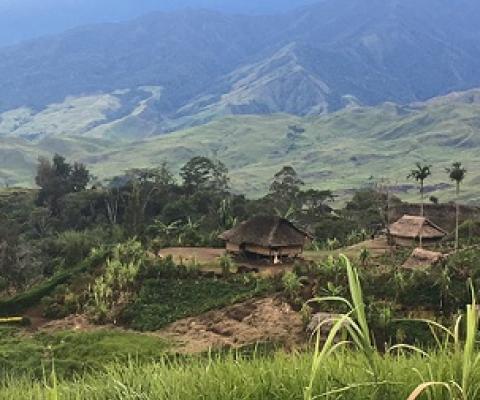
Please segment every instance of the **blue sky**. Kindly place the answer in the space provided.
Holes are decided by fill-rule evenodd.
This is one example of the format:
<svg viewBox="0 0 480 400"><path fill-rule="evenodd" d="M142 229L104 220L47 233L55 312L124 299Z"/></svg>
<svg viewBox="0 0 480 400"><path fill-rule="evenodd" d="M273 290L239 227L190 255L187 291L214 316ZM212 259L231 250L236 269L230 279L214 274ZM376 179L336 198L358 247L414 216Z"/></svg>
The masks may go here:
<svg viewBox="0 0 480 400"><path fill-rule="evenodd" d="M188 7L193 8L204 8L215 9L227 12L248 13L269 13L283 11L317 1L315 0L0 0L0 45L7 45L39 36L60 32L76 26L100 22L110 22L129 19L156 10L170 11Z"/></svg>

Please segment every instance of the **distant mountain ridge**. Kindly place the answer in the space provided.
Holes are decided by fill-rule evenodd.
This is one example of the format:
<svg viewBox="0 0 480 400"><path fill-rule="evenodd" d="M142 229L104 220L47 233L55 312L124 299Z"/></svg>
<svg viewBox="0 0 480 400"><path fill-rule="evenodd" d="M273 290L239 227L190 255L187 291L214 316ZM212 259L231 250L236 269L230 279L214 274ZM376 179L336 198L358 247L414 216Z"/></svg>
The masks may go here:
<svg viewBox="0 0 480 400"><path fill-rule="evenodd" d="M333 189L339 195L386 178L408 199L417 198L418 192L415 182L410 182L405 178L415 162L422 161L433 165L433 176L427 181L427 191L445 201L453 198L455 191L444 171L454 161L461 160L469 171L461 192L465 201L480 201L480 162L478 155L480 148L480 88L406 105L387 103L372 107L351 105L336 112L321 115L297 116L286 114L224 116L206 124L163 135L151 135L157 129L153 119L149 117L149 102L154 102L160 88L148 87L131 94L123 92L72 99L35 116L31 124L39 126L55 126L56 133L41 133L35 136L24 136L30 129L19 129L13 134L0 136L0 185L32 185L38 156L51 157L55 152L63 154L69 159L86 163L95 175L102 179L117 175L130 168L157 166L166 161L175 173L190 158L200 155L222 160L229 167L233 189L255 196L265 193L272 177L283 165L291 165L295 167L308 186ZM130 108L121 109L116 99L132 95ZM69 128L59 128L66 111L83 117L66 117ZM102 112L98 112L98 102L104 107Z"/></svg>
<svg viewBox="0 0 480 400"><path fill-rule="evenodd" d="M156 128L147 132L153 135L207 122L222 115L289 113L297 115L311 115L335 111L352 103L370 106L390 101L400 104L422 101L457 90L480 87L480 2L473 0L460 0L453 2L446 0L324 0L316 4L275 16L230 15L218 12L189 10L170 13L155 13L124 23L92 25L68 31L63 34L36 40L0 50L0 112L29 108L32 113L43 112L54 104L61 104L68 98L108 95L122 90L137 94L142 87L159 87L162 95L149 102L147 124L153 123ZM120 100L120 108L128 107L128 95Z"/></svg>
<svg viewBox="0 0 480 400"><path fill-rule="evenodd" d="M186 9L210 9L227 13L260 14L284 12L316 1L314 0L176 0L53 0L0 0L0 45L11 45L26 40L42 36L55 34L77 26L122 21L128 20L153 11L171 11Z"/></svg>

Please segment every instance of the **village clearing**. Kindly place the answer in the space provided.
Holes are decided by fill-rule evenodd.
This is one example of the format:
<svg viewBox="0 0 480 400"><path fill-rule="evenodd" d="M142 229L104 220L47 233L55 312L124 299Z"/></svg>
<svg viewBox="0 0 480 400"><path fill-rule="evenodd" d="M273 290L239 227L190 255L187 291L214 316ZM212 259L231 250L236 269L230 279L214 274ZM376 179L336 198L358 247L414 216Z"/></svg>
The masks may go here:
<svg viewBox="0 0 480 400"><path fill-rule="evenodd" d="M203 271L207 271L220 272L219 259L225 252L225 249L211 248L176 247L163 249L158 253L162 257L172 256L174 261L178 264L188 265L192 263L198 263ZM352 246L334 250L308 250L303 253L302 260L319 262L325 260L329 255L336 256L343 254L355 260L364 249L368 250L372 259L378 258L393 249L389 246L385 237L377 237L377 238L359 243ZM240 260L235 262L240 265L259 269L261 273L274 274L275 272L289 270L293 266L293 262L274 266L267 262L253 262L250 260Z"/></svg>

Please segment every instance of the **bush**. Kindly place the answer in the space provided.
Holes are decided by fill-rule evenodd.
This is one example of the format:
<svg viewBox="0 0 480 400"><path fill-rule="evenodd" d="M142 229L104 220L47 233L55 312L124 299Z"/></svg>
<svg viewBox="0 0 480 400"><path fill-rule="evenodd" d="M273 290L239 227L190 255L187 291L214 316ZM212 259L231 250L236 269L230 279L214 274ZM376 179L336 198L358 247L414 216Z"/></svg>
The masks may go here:
<svg viewBox="0 0 480 400"><path fill-rule="evenodd" d="M222 275L227 276L231 273L235 265L234 261L228 253L224 253L219 259L219 267L220 265L222 271Z"/></svg>
<svg viewBox="0 0 480 400"><path fill-rule="evenodd" d="M283 276L282 280L283 288L284 292L289 300L293 302L296 302L300 295L300 291L303 286L302 279L297 276L294 272L287 271Z"/></svg>
<svg viewBox="0 0 480 400"><path fill-rule="evenodd" d="M60 258L64 260L64 265L69 267L77 264L89 255L92 249L99 246L104 240L105 235L103 229L96 229L92 231L66 231L60 234L56 237L45 241L42 248L49 258Z"/></svg>
<svg viewBox="0 0 480 400"><path fill-rule="evenodd" d="M179 319L200 314L213 309L233 304L264 293L270 289L268 282L262 279L246 279L242 277L233 277L227 280L201 277L195 278L188 277L186 278L165 278L149 279L145 281L135 301L125 309L121 317L122 321L135 329L143 331L157 330Z"/></svg>

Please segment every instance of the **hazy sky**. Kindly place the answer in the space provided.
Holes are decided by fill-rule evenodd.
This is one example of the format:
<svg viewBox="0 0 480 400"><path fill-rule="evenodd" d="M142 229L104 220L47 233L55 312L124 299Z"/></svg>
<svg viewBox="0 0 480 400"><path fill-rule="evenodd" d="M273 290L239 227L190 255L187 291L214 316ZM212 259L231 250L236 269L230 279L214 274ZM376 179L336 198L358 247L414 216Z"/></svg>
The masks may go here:
<svg viewBox="0 0 480 400"><path fill-rule="evenodd" d="M101 22L110 22L132 18L151 11L160 10L170 11L187 7L194 8L209 8L228 12L251 13L268 13L282 11L318 1L319 0L0 0L0 45L5 45L47 34L59 32L80 25Z"/></svg>

